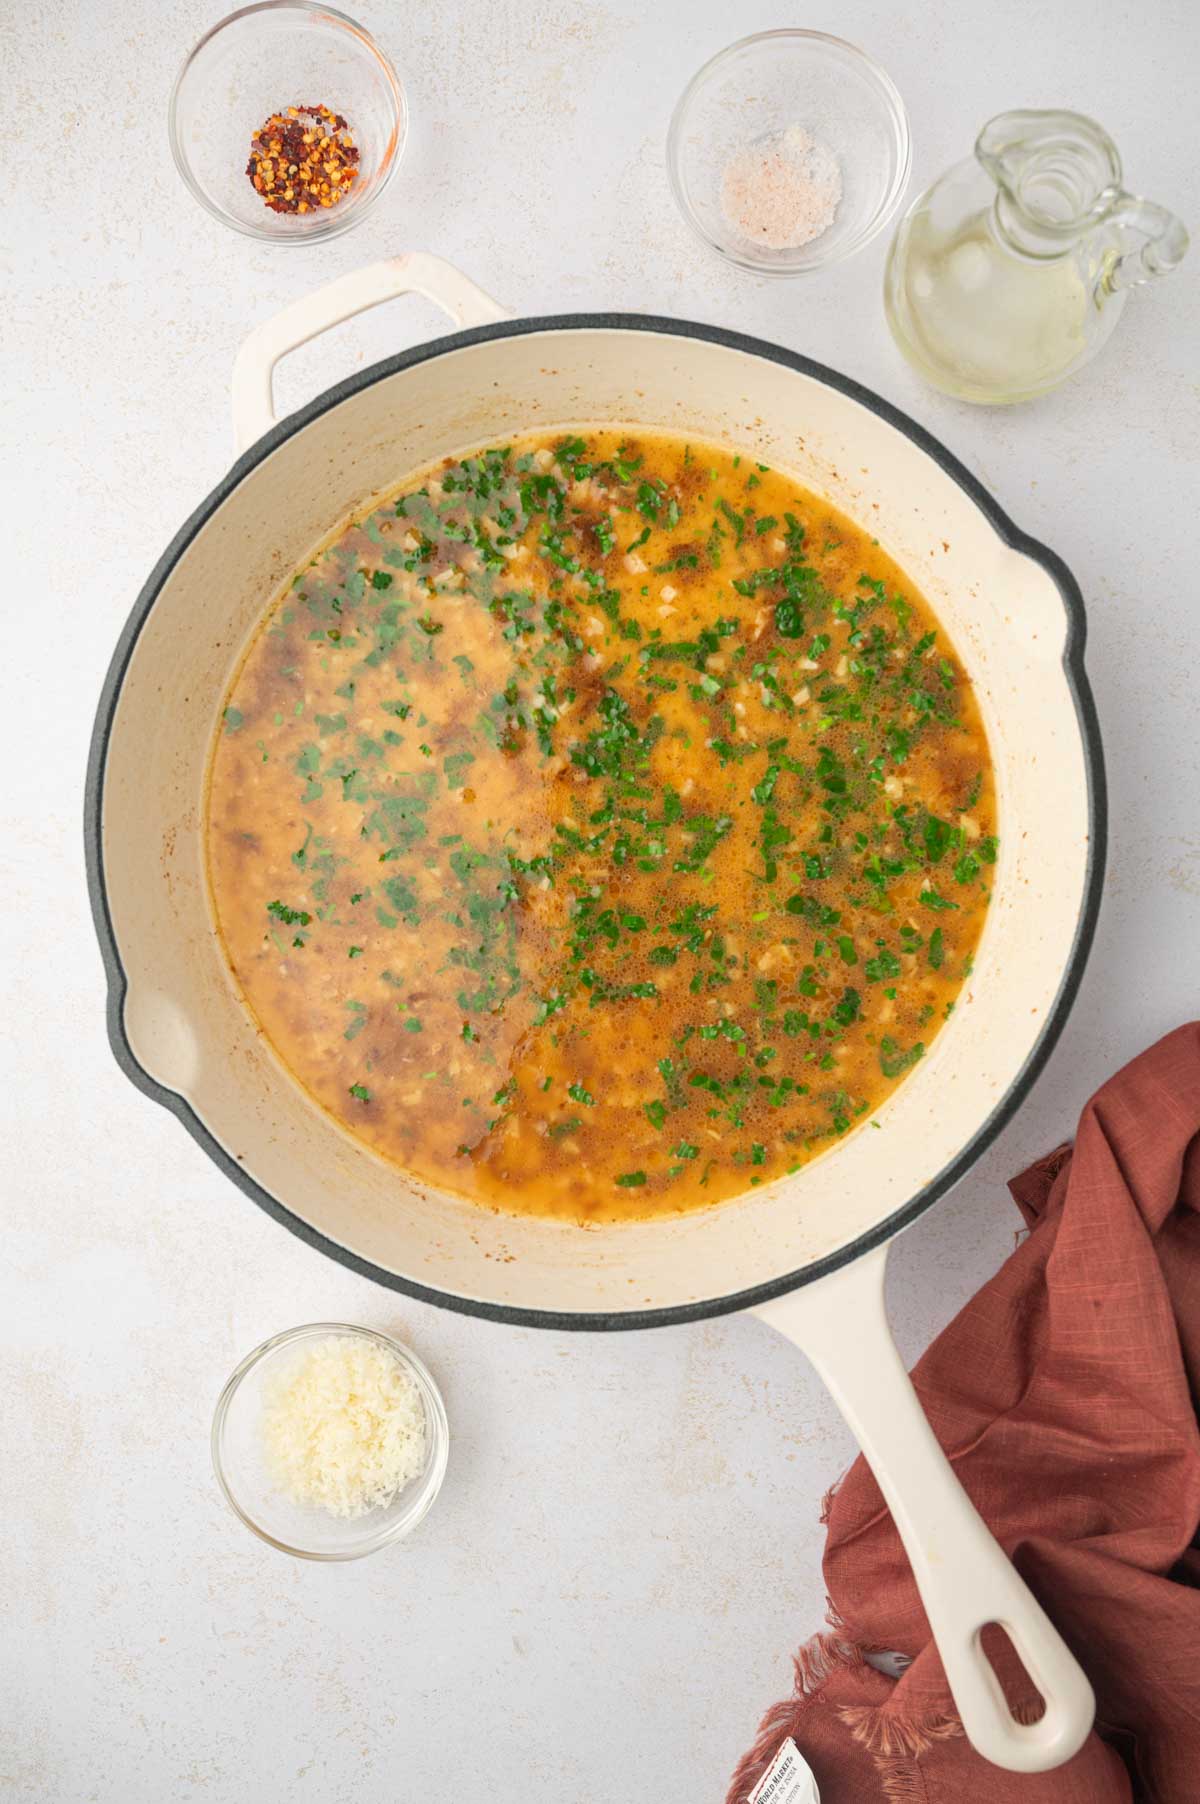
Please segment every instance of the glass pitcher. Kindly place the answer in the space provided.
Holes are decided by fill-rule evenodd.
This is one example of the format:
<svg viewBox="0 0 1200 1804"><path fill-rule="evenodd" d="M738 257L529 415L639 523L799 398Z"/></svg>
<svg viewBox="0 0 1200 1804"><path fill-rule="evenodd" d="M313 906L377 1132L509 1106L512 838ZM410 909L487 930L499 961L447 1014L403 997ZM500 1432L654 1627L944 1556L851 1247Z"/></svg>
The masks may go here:
<svg viewBox="0 0 1200 1804"><path fill-rule="evenodd" d="M1122 311L1128 288L1174 269L1187 251L1188 232L1168 210L1124 191L1117 147L1096 121L1063 111L1020 110L998 115L983 128L972 157L949 170L914 203L896 231L885 274L885 309L893 334L904 353L927 380L951 395L979 403L1011 403L1038 395L1062 382L1091 358L1109 337Z"/></svg>

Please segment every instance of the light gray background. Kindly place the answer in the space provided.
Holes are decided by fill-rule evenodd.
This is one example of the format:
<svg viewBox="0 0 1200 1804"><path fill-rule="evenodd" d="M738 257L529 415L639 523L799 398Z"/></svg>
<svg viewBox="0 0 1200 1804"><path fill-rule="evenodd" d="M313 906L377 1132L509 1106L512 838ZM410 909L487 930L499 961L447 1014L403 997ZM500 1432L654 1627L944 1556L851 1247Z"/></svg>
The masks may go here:
<svg viewBox="0 0 1200 1804"><path fill-rule="evenodd" d="M8 1171L0 1255L1 1797L37 1801L391 1804L457 1795L451 1772L477 1766L496 1804L597 1804L717 1798L763 1707L789 1685L788 1651L822 1621L820 1497L852 1456L850 1438L796 1351L747 1318L654 1334L582 1338L500 1328L413 1305L340 1270L278 1229L216 1172L171 1117L139 1098L111 1063L80 863L80 786L95 699L119 627L160 548L231 461L227 381L246 329L301 291L386 253L431 248L520 310L633 308L683 315L755 332L850 371L942 435L1020 523L1061 551L1083 584L1112 795L1113 844L1097 946L1071 1023L1028 1103L969 1179L894 1249L890 1287L903 1351L915 1356L1010 1250L1017 1219L1004 1180L1064 1136L1096 1083L1195 1008L1198 909L1196 540L1198 255L1160 290L1136 294L1102 359L1060 394L1015 412L970 411L923 390L890 344L879 304L884 242L821 278L773 286L730 271L694 243L672 210L662 154L671 104L694 67L736 34L785 22L832 29L876 53L908 101L915 139L914 192L968 149L981 122L1010 105L1070 105L1096 114L1118 139L1132 184L1200 225L1194 116L1200 33L1187 0L1097 6L1094 0L941 0L905 7L864 0L806 10L777 3L363 0L364 18L399 64L414 116L407 159L379 211L350 236L311 252L254 246L211 221L182 189L167 154L165 104L179 59L219 10L198 0L5 4L0 59L6 78L3 213L4 577L3 846L7 990L2 1142ZM208 1466L213 1398L234 1362L269 1332L320 1316L357 1319L407 1335L441 1379L453 1429L450 1472L440 1506L407 1546L341 1570L295 1564L259 1545L224 1511ZM405 300L335 333L292 358L281 382L289 406L384 353L444 329L432 307Z"/></svg>

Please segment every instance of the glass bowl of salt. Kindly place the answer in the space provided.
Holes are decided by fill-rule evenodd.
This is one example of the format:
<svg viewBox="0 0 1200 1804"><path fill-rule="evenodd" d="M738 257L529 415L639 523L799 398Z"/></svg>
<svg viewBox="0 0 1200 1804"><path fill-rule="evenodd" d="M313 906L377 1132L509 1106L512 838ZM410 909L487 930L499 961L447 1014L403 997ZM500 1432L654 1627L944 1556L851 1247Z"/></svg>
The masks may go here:
<svg viewBox="0 0 1200 1804"><path fill-rule="evenodd" d="M841 39L815 31L785 29L756 34L731 45L702 67L682 94L671 121L667 150L671 187L684 218L703 241L735 265L759 275L792 276L813 271L853 255L879 233L896 212L907 184L912 156L907 112L891 79L870 57Z"/></svg>

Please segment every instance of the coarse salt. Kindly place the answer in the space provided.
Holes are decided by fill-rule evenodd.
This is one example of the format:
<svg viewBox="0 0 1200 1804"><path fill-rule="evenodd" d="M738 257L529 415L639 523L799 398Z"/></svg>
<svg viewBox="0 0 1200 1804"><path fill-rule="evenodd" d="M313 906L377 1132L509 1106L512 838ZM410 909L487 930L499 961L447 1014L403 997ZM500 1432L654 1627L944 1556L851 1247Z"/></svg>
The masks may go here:
<svg viewBox="0 0 1200 1804"><path fill-rule="evenodd" d="M725 168L721 191L721 207L727 222L738 234L760 246L775 250L797 249L821 236L833 223L842 195L841 166L835 154L801 125L796 124L750 142L734 153Z"/></svg>

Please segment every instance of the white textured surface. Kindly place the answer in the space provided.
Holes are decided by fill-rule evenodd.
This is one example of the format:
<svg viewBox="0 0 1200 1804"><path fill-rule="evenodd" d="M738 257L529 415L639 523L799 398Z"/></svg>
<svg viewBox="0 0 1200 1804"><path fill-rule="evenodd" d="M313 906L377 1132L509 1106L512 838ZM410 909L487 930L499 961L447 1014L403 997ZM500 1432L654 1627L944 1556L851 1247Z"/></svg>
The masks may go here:
<svg viewBox="0 0 1200 1804"><path fill-rule="evenodd" d="M414 110L409 156L380 208L361 229L317 252L259 248L223 230L190 202L169 163L163 114L177 60L217 11L194 0L56 0L4 25L8 125L3 226L6 558L5 867L4 1237L0 1251L4 1625L0 1645L0 1797L58 1804L273 1800L390 1804L443 1794L454 1757L472 1751L498 1804L624 1804L630 1797L716 1798L762 1707L788 1685L788 1650L821 1621L819 1498L850 1456L850 1441L799 1355L745 1318L657 1334L580 1338L498 1328L402 1302L301 1247L224 1181L169 1116L140 1099L110 1061L80 863L80 783L95 699L116 632L158 551L230 462L227 386L234 349L249 325L304 288L400 248L436 249L517 308L639 308L737 325L841 366L912 412L959 452L1021 524L1060 550L1082 582L1113 797L1113 848L1097 947L1069 1028L1025 1108L968 1180L894 1249L891 1286L901 1347L912 1358L1007 1253L1016 1221L1002 1181L1070 1130L1079 1104L1110 1069L1195 1009L1200 851L1196 718L1197 256L1158 291L1133 297L1112 346L1071 388L1016 413L973 412L923 391L891 347L878 303L884 244L819 279L774 286L729 272L694 243L672 211L662 161L669 107L691 69L732 35L781 22L766 0L644 6L447 0L426 9L373 0L364 17L399 63ZM318 1316L357 1319L408 1335L443 1383L452 1425L451 1469L439 1507L407 1546L342 1570L294 1564L256 1544L222 1507L207 1464L210 1406L234 1361L267 1333ZM1200 32L1187 0L1132 7L936 1L914 10L848 0L804 18L863 44L885 63L913 115L916 184L966 152L977 125L1004 106L1067 104L1095 113L1117 136L1132 183L1200 225L1190 100ZM430 306L405 301L294 356L282 377L285 405L442 324Z"/></svg>

